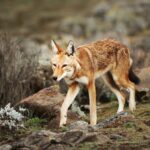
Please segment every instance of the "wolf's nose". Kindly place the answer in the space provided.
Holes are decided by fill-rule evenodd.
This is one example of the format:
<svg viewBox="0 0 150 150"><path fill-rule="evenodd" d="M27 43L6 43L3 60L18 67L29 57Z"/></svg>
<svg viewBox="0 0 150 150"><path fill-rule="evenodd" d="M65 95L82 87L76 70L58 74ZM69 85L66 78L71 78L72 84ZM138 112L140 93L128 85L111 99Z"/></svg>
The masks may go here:
<svg viewBox="0 0 150 150"><path fill-rule="evenodd" d="M56 82L57 78L56 76L55 76L53 76L53 80L55 80Z"/></svg>

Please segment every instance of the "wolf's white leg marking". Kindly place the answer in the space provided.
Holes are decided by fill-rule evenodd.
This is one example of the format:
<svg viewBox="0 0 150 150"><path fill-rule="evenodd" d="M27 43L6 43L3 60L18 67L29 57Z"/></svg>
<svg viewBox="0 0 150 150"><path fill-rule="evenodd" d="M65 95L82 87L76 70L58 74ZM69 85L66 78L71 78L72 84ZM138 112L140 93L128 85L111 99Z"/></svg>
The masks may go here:
<svg viewBox="0 0 150 150"><path fill-rule="evenodd" d="M118 108L117 113L121 113L120 112L124 111L124 107L125 101L124 97L122 96L120 92L116 91L114 91L114 92L117 97L119 105Z"/></svg>
<svg viewBox="0 0 150 150"><path fill-rule="evenodd" d="M133 112L136 108L135 95L135 90L132 88L128 88L130 92L129 103L129 109Z"/></svg>
<svg viewBox="0 0 150 150"><path fill-rule="evenodd" d="M91 125L95 125L97 122L97 117L96 102L96 92L95 85L95 81L92 81L88 86L89 97L90 101L90 123Z"/></svg>
<svg viewBox="0 0 150 150"><path fill-rule="evenodd" d="M66 125L67 117L67 112L69 107L72 103L78 93L80 89L78 84L76 83L72 83L69 88L65 99L61 107L60 114L60 127L62 127L65 123Z"/></svg>

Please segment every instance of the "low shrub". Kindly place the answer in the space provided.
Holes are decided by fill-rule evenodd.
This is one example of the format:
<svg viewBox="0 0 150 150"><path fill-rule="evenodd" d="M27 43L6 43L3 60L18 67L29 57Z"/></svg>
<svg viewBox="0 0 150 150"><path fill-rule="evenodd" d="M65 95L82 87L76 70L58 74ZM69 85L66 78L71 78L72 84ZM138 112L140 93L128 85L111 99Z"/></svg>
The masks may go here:
<svg viewBox="0 0 150 150"><path fill-rule="evenodd" d="M23 114L21 112L27 111L26 110L26 109L19 107L19 109L20 110L16 111L13 106L12 108L10 103L8 103L4 108L0 108L0 128L4 128L7 129L7 128L11 130L13 129L17 129L23 127L24 127L23 120L25 118Z"/></svg>
<svg viewBox="0 0 150 150"><path fill-rule="evenodd" d="M36 54L29 54L29 52L24 49L20 41L10 37L6 34L2 33L0 35L0 106L4 106L8 103L14 104L23 98L30 95L34 93L34 89L32 85L32 80L36 72L37 67L38 63L38 55Z"/></svg>

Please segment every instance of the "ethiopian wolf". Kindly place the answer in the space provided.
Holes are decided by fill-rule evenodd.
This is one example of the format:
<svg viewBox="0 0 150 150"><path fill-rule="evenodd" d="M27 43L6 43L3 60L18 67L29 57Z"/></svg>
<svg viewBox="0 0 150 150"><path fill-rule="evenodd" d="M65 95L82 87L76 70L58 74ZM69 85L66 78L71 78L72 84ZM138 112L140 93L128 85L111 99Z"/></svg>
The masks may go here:
<svg viewBox="0 0 150 150"><path fill-rule="evenodd" d="M132 58L131 60L129 49L124 45L115 40L111 39L107 39L105 40L98 41L88 44L79 46L78 48L75 48L73 42L69 42L68 46L66 50L62 49L56 42L52 40L51 42L53 54L51 61L52 65L53 73L53 80L60 81L61 79L65 79L69 87L66 97L61 107L60 114L60 127L66 124L67 118L67 111L69 107L72 103L78 93L80 89L79 84L81 83L86 85L89 94L90 108L90 124L94 126L97 122L96 103L96 98L95 79L101 77L102 77L106 84L110 89L116 96L118 100L119 105L117 113L124 111L125 98L125 94L119 89L123 88L127 89L130 93L129 100L129 107L132 112L136 109L135 94L135 83L138 83L138 79L132 71Z"/></svg>

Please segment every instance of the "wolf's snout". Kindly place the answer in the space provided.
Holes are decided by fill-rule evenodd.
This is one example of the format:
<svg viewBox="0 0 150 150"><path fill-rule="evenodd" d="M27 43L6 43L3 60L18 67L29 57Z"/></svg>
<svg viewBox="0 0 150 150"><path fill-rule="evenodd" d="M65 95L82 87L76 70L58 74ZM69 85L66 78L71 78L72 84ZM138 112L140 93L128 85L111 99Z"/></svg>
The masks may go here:
<svg viewBox="0 0 150 150"><path fill-rule="evenodd" d="M51 77L54 78L52 79L56 81L57 79L57 77L56 76Z"/></svg>

